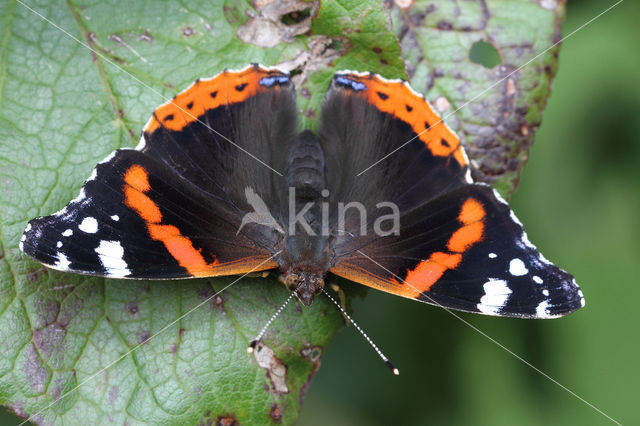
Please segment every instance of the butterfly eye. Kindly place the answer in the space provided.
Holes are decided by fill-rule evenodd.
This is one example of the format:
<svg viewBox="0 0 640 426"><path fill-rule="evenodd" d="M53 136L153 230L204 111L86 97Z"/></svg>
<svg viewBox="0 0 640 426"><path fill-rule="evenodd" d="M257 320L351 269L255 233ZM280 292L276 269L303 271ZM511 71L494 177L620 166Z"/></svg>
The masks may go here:
<svg viewBox="0 0 640 426"><path fill-rule="evenodd" d="M299 282L299 276L296 274L290 274L286 276L285 280L285 284L289 290L294 290L297 286Z"/></svg>

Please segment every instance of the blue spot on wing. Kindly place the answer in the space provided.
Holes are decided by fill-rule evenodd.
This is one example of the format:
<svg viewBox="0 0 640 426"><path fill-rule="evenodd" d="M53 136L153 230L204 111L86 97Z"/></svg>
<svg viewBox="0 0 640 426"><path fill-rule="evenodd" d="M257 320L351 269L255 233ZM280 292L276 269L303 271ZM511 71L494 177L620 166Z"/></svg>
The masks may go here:
<svg viewBox="0 0 640 426"><path fill-rule="evenodd" d="M355 91L363 91L367 89L365 84L348 78L344 76L339 75L333 80L340 86L348 88Z"/></svg>
<svg viewBox="0 0 640 426"><path fill-rule="evenodd" d="M268 77L264 77L260 79L259 83L261 86L268 87L272 87L276 85L285 85L290 83L290 81L289 77L285 76L270 76Z"/></svg>

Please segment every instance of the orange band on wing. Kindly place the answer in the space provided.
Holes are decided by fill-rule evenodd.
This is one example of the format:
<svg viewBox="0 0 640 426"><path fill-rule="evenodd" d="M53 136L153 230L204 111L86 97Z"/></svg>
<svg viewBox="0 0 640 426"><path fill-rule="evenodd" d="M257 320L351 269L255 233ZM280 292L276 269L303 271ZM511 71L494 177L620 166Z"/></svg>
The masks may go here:
<svg viewBox="0 0 640 426"><path fill-rule="evenodd" d="M403 295L410 297L418 297L422 292L427 291L437 282L448 269L454 269L461 263L463 254L476 243L482 240L484 231L484 218L487 212L478 200L470 198L462 205L458 220L463 226L454 232L447 243L447 249L452 253L438 252L432 253L428 259L422 261L413 269L408 271L404 281L405 286Z"/></svg>
<svg viewBox="0 0 640 426"><path fill-rule="evenodd" d="M278 71L268 70L256 65L241 71L225 71L210 79L198 80L190 87L176 96L172 101L157 108L152 118L143 130L150 134L160 127L178 131L182 129L188 124L193 122L206 111L222 105L228 105L241 102L259 93L269 90L279 90L277 85L269 88L259 85L260 80L264 77L285 75Z"/></svg>
<svg viewBox="0 0 640 426"><path fill-rule="evenodd" d="M123 188L125 197L125 204L136 212L145 221L149 235L154 240L162 242L167 250L186 271L193 276L206 276L211 275L212 267L220 263L216 258L213 263L207 263L200 251L194 248L192 243L187 237L183 236L178 228L172 225L161 225L162 214L156 203L144 193L150 190L147 171L141 165L133 165L125 172L124 179L125 184Z"/></svg>
<svg viewBox="0 0 640 426"><path fill-rule="evenodd" d="M124 180L127 184L133 188L138 191L144 192L149 191L150 187L148 180L148 176L146 170L142 166L138 165L132 165L125 174Z"/></svg>
<svg viewBox="0 0 640 426"><path fill-rule="evenodd" d="M446 126L440 117L433 109L426 100L414 92L405 83L398 81L388 81L375 74L368 76L360 76L353 74L345 74L348 78L364 84L368 90L356 93L380 110L396 117L410 125L419 138L435 156L452 156L462 167L469 164L458 136Z"/></svg>

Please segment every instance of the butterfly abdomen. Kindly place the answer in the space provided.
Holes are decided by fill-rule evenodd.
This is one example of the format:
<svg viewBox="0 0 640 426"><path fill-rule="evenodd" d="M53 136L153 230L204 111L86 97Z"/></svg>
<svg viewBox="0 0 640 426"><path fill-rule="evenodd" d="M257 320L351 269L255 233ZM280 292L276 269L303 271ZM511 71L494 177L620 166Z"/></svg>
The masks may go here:
<svg viewBox="0 0 640 426"><path fill-rule="evenodd" d="M296 197L301 198L315 199L320 197L321 192L325 187L324 155L317 136L307 129L296 137L291 147L288 158L286 179L288 188L295 188L296 192Z"/></svg>

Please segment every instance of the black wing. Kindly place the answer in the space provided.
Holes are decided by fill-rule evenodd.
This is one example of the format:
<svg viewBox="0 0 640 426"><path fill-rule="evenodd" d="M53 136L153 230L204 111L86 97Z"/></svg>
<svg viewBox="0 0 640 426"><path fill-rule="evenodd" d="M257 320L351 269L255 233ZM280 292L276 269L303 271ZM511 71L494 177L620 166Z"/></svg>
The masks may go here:
<svg viewBox="0 0 640 426"><path fill-rule="evenodd" d="M242 71L226 71L211 79L198 81L168 103L158 107L144 129L143 136L136 150L118 150L98 165L83 187L80 196L58 213L30 221L19 245L25 253L44 264L57 269L102 276L161 279L234 274L277 267L277 262L272 257L281 238L279 193L284 192L284 180L279 174L286 168L286 155L297 130L295 96L288 74L252 65ZM274 216L271 227L247 219L256 207L256 200Z"/></svg>
<svg viewBox="0 0 640 426"><path fill-rule="evenodd" d="M332 217L334 259L330 272L384 291L449 308L494 315L534 318L547 318L570 313L584 305L582 294L572 276L548 262L528 240L521 225L503 200L488 187L472 183L466 156L457 136L443 124L427 102L402 82L386 80L376 75L362 75L347 72L336 74L325 101L319 135L325 150L332 203L361 202L367 214L366 226L362 230L360 211L351 209L343 219ZM392 209L378 209L380 202L392 203L398 208L399 226L394 231L392 219L384 226L375 227L377 220L392 213Z"/></svg>

